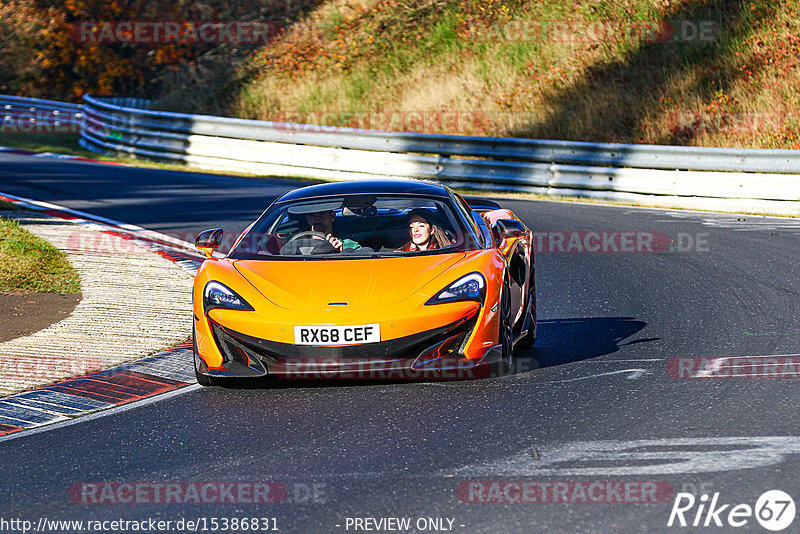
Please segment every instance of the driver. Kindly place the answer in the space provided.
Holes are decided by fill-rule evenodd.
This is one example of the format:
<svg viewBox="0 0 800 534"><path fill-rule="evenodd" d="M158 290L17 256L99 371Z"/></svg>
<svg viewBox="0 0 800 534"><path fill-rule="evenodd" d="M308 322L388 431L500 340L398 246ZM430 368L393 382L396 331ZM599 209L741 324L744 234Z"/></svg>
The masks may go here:
<svg viewBox="0 0 800 534"><path fill-rule="evenodd" d="M314 212L306 214L306 221L312 231L321 232L337 251L341 251L344 249L360 249L361 245L355 241L348 239L339 239L333 235L333 223L336 216L334 210L325 210L327 211Z"/></svg>

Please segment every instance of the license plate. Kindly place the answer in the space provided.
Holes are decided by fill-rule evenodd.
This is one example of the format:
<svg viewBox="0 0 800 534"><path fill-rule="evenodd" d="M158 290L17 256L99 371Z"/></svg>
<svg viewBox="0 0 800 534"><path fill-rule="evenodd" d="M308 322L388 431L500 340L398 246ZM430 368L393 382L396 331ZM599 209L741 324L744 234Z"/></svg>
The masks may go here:
<svg viewBox="0 0 800 534"><path fill-rule="evenodd" d="M380 342L380 324L367 324L365 325L337 326L326 327L316 326L294 326L295 340L295 344L300 345L350 345Z"/></svg>

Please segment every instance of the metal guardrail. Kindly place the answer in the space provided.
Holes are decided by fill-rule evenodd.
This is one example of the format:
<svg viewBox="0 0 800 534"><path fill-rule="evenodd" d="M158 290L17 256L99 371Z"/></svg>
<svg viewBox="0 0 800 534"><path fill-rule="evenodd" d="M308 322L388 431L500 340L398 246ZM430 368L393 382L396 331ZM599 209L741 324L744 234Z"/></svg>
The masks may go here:
<svg viewBox="0 0 800 534"><path fill-rule="evenodd" d="M229 118L149 110L149 100L129 97L99 97L85 95L80 143L89 150L122 153L137 157L173 161L214 170L344 180L377 177L411 177L433 179L490 191L521 191L560 196L583 197L728 210L755 210L768 213L800 215L800 150L737 149L611 144L506 138L476 137L384 131ZM39 100L42 106L60 104ZM0 106L7 102L9 97L0 97ZM11 96L11 100L30 101Z"/></svg>
<svg viewBox="0 0 800 534"><path fill-rule="evenodd" d="M54 101L11 96L0 95L0 132L19 132L24 133L34 131L40 132L68 130L77 133L83 119L82 105Z"/></svg>
<svg viewBox="0 0 800 534"><path fill-rule="evenodd" d="M412 177L433 179L497 191L526 191L557 195L637 201L655 196L662 200L676 196L686 204L714 205L726 209L753 209L779 213L800 213L800 176L785 173L800 173L800 150L757 150L635 145L618 145L521 139L489 138L367 130L173 113L135 108L118 99L84 96L86 119L82 133L84 146L94 150L109 150L141 157L175 161L218 170L343 180L373 177Z"/></svg>
<svg viewBox="0 0 800 534"><path fill-rule="evenodd" d="M88 107L99 112L117 113L124 122L152 129L172 132L266 141L375 151L428 153L441 155L579 165L614 166L673 170L677 169L774 173L800 173L800 150L739 149L597 143L511 138L481 137L395 132L253 120L142 110L116 98L99 98L88 95L84 99Z"/></svg>
<svg viewBox="0 0 800 534"><path fill-rule="evenodd" d="M18 108L52 109L66 111L80 112L82 108L82 104L76 104L57 101L5 95L0 95L0 106L10 105L20 107Z"/></svg>

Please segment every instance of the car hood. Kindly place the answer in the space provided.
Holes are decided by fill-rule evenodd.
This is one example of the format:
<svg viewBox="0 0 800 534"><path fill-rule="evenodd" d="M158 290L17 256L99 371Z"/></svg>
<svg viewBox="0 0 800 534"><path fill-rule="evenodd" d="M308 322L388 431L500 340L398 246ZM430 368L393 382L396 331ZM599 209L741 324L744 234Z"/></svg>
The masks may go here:
<svg viewBox="0 0 800 534"><path fill-rule="evenodd" d="M266 298L278 306L290 309L323 309L336 307L330 303L345 303L348 309L363 308L377 306L383 307L401 302L416 293L425 285L465 258L465 253L454 253L394 258L298 261L240 260L234 262L235 269ZM453 280L443 280L442 287Z"/></svg>

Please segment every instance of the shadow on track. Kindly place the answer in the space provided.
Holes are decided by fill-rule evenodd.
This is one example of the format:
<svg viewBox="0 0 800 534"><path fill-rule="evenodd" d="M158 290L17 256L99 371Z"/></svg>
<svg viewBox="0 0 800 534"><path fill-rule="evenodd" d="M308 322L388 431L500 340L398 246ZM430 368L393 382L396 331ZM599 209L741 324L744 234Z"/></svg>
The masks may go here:
<svg viewBox="0 0 800 534"><path fill-rule="evenodd" d="M510 374L518 374L542 368L598 357L618 351L620 346L656 341L660 338L650 338L638 339L623 343L627 339L643 329L647 323L630 317L598 317L594 318L574 318L537 321L538 333L537 342L531 350L515 350L515 364ZM226 384L226 388L245 390L250 389L279 389L367 386L430 382L426 379L417 380L367 379L358 380L344 379L337 380L321 379L281 379L274 377L255 379L238 379ZM483 372L476 372L474 376L451 379L433 380L437 382L450 381L459 382L471 378L487 378L491 376L487 370Z"/></svg>
<svg viewBox="0 0 800 534"><path fill-rule="evenodd" d="M532 349L515 353L515 358L521 368L534 369L569 363L601 356L618 351L620 346L630 344L655 341L659 338L652 338L633 340L627 343L622 342L644 328L647 323L630 317L593 317L591 318L572 318L541 320L537 322L538 332L536 343Z"/></svg>

